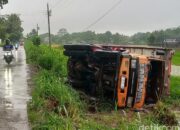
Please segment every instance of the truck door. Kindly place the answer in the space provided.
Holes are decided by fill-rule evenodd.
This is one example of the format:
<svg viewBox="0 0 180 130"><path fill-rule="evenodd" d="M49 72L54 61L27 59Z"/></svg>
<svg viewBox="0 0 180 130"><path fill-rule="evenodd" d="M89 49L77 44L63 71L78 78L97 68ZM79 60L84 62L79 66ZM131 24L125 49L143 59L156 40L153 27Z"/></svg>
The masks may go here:
<svg viewBox="0 0 180 130"><path fill-rule="evenodd" d="M137 86L138 72L139 59L136 57L132 57L130 61L130 67L129 82L128 92L127 101L127 107L131 108L132 107L133 107L135 97L136 93Z"/></svg>
<svg viewBox="0 0 180 130"><path fill-rule="evenodd" d="M126 56L122 56L120 60L121 60L119 70L118 82L117 89L117 103L118 107L125 107L126 105L127 96L128 90L129 72L130 62L130 56L128 55Z"/></svg>
<svg viewBox="0 0 180 130"><path fill-rule="evenodd" d="M139 56L139 60L138 69L137 82L136 93L135 95L133 108L135 109L139 109L143 107L145 101L146 93L147 82L148 76L148 66L149 62L147 57L143 56Z"/></svg>

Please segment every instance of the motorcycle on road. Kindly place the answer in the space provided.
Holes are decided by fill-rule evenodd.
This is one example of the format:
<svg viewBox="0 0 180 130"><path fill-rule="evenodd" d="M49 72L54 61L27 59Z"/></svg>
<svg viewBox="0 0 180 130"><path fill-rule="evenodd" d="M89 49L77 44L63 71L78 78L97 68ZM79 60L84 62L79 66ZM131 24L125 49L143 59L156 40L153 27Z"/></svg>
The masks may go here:
<svg viewBox="0 0 180 130"><path fill-rule="evenodd" d="M4 59L8 65L9 64L12 62L12 61L14 57L12 53L12 51L5 51L4 54Z"/></svg>

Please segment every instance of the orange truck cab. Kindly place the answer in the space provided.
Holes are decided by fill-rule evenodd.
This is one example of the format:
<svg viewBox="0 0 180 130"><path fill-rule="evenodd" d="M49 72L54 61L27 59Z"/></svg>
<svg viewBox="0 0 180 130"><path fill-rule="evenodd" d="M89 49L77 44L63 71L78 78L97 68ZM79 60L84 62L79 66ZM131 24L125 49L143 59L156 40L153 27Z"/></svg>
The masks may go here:
<svg viewBox="0 0 180 130"><path fill-rule="evenodd" d="M146 56L138 55L132 55L134 54L127 56L122 58L120 65L119 72L119 79L118 83L117 92L118 98L117 103L119 107L131 107L136 109L140 108L144 105L146 93L146 88L148 76L148 68L149 62L147 57Z"/></svg>

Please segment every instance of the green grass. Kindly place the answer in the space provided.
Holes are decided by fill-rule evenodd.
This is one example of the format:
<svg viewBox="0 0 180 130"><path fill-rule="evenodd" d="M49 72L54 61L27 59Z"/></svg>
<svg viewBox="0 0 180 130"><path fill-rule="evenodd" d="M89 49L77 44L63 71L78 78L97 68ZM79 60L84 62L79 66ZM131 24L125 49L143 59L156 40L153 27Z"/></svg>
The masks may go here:
<svg viewBox="0 0 180 130"><path fill-rule="evenodd" d="M180 97L180 76L171 76L171 80L170 78L171 84L170 85L171 87L170 92L171 90L171 95L173 96L177 96ZM180 98L179 97L179 99L180 99Z"/></svg>
<svg viewBox="0 0 180 130"><path fill-rule="evenodd" d="M175 53L175 54L172 59L172 64L175 65L180 66L180 50L176 50Z"/></svg>
<svg viewBox="0 0 180 130"><path fill-rule="evenodd" d="M29 119L32 123L32 128L36 129L37 128L45 127L46 126L48 128L59 127L63 129L66 129L66 127L71 127L72 122L78 121L83 111L83 103L80 101L78 93L68 86L60 79L54 74L53 73L46 70L42 70L36 77L35 79L35 83L36 87L34 89L32 93L32 100L29 104Z"/></svg>
<svg viewBox="0 0 180 130"><path fill-rule="evenodd" d="M34 46L31 41L27 41L25 45L27 61L28 63L33 64L37 66L42 69L49 70L61 77L65 77L67 73L66 69L67 59L68 58L63 55L63 48L59 48L53 49L49 48L49 46L43 45L38 46Z"/></svg>
<svg viewBox="0 0 180 130"><path fill-rule="evenodd" d="M177 76L171 76L170 81L170 97L169 97L165 99L164 98L164 102L168 105L173 108L176 107L180 107L180 75L179 77Z"/></svg>
<svg viewBox="0 0 180 130"><path fill-rule="evenodd" d="M76 129L81 130L134 130L138 129L142 125L148 125L148 126L159 123L159 124L163 125L166 123L160 121L161 117L174 117L170 114L164 115L165 111L167 111L166 106L178 105L180 92L179 89L180 81L180 77L171 77L171 96L165 100L165 104L161 103L157 107L158 109L147 114L142 112L139 117L137 113L125 109L127 115L125 116L120 109L119 111L98 112L94 114L87 112L87 103L81 100L79 93L66 84L64 80L67 76L67 72L66 68L67 58L63 54L63 48L59 47L60 48L50 49L47 45L34 46L31 41L26 41L25 47L26 51L27 58L27 62L36 66L39 68L39 72L34 78L35 86L32 91L32 99L28 106L28 112L29 120L31 124L33 130L40 130L38 129L47 130L72 130ZM161 111L158 111L160 105Z"/></svg>

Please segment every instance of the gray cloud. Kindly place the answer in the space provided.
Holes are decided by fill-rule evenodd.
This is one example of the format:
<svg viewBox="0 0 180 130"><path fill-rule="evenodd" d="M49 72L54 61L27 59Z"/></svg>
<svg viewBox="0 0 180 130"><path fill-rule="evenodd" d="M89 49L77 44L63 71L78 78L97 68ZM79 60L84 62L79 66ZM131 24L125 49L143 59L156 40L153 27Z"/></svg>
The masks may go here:
<svg viewBox="0 0 180 130"><path fill-rule="evenodd" d="M48 1L52 9L51 28L53 33L56 33L59 29L63 27L67 28L69 32L76 32L83 31L83 29L93 22L99 17L105 13L113 4L117 3L118 0L9 0L9 4L5 6L3 10L1 10L1 14L12 13L16 13L21 14L20 16L23 22L23 26L25 30L24 33L28 32L33 28L35 28L37 23L39 24L40 28L40 33L48 32L47 31L46 5ZM112 11L104 18L91 28L89 29L98 32L104 32L110 30L113 32L117 32L127 34L132 34L136 32L143 32L172 27L176 27L180 25L180 20L179 16L180 8L180 0L123 0L119 6Z"/></svg>

